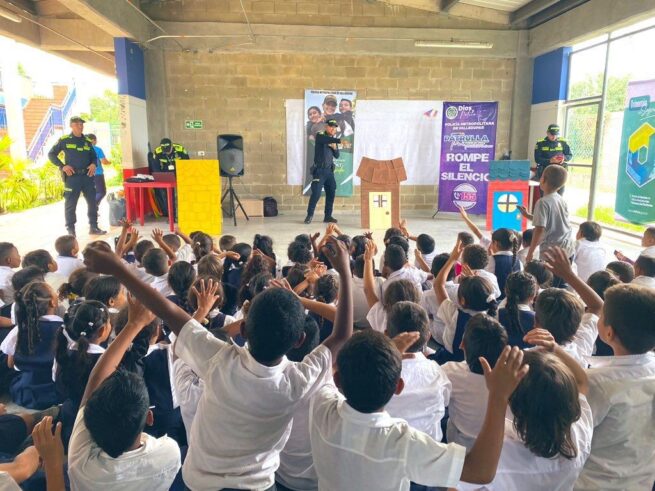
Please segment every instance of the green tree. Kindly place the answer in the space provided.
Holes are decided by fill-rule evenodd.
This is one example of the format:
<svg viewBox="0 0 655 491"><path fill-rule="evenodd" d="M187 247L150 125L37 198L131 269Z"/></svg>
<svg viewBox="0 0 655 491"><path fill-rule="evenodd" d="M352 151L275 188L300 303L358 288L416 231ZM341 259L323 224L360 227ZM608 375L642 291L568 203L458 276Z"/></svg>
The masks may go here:
<svg viewBox="0 0 655 491"><path fill-rule="evenodd" d="M627 75L622 77L608 76L608 83L606 99L606 112L623 112L625 105L625 101L627 94L627 87L632 75ZM600 96L602 91L603 79L603 74L599 73L594 75L588 75L586 79L571 85L569 89L569 100L593 96ZM593 111L593 107L588 109Z"/></svg>

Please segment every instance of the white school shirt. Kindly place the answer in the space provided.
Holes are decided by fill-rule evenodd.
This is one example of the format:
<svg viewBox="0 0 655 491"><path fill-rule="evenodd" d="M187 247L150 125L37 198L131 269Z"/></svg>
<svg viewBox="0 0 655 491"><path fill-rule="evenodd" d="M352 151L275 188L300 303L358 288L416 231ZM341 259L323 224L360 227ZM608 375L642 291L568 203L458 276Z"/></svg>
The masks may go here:
<svg viewBox="0 0 655 491"><path fill-rule="evenodd" d="M0 470L0 491L21 491L21 489L18 485L8 473Z"/></svg>
<svg viewBox="0 0 655 491"><path fill-rule="evenodd" d="M639 490L650 491L655 477L655 352L637 355L593 357L592 368L587 371L589 386L588 400L591 407L595 427L591 447L591 453L575 486L575 490Z"/></svg>
<svg viewBox="0 0 655 491"><path fill-rule="evenodd" d="M4 353L9 356L14 356L16 351L17 340L18 334L18 327L15 325L7 335L0 346L0 350ZM44 315L39 318L39 320L54 322L59 322L64 323L63 318L57 315Z"/></svg>
<svg viewBox="0 0 655 491"><path fill-rule="evenodd" d="M463 491L479 490L492 491L571 491L576 480L590 452L593 429L593 420L590 407L585 396L581 394L579 400L581 411L581 416L571 427L571 437L577 451L576 457L570 460L560 456L549 458L540 457L531 452L520 439L513 426L513 422L510 418L505 420L505 434L500 459L494 480L489 484L482 486L461 482L457 489Z"/></svg>
<svg viewBox="0 0 655 491"><path fill-rule="evenodd" d="M429 321L428 327L432 337L435 341L441 345L443 345L443 335L445 328L445 323L437 316L440 305L437 299L434 289L431 289L426 291L422 292L420 304L427 312ZM447 281L445 286L448 296L453 302L457 302L457 293L459 286L452 281Z"/></svg>
<svg viewBox="0 0 655 491"><path fill-rule="evenodd" d="M438 254L438 253L435 248L432 252L427 254L423 254L423 258L429 269L431 268L433 260ZM421 269L419 265L418 259L414 259L414 267L420 270Z"/></svg>
<svg viewBox="0 0 655 491"><path fill-rule="evenodd" d="M655 246L648 246L650 247L646 247L640 254L648 257L655 258Z"/></svg>
<svg viewBox="0 0 655 491"><path fill-rule="evenodd" d="M489 282L492 287L495 298L501 297L501 292L499 287L497 278L495 274L483 269L478 270L472 270L473 274L481 277L485 279ZM455 283L459 284L461 280L462 276L461 275L455 278Z"/></svg>
<svg viewBox="0 0 655 491"><path fill-rule="evenodd" d="M655 278L653 277L643 276L639 276L635 278L634 278L631 284L637 285L649 288L655 288Z"/></svg>
<svg viewBox="0 0 655 491"><path fill-rule="evenodd" d="M68 472L72 491L108 490L133 491L168 491L181 465L180 450L177 443L167 436L156 438L142 432L141 437L142 444L139 448L124 453L116 458L112 458L102 450L94 441L84 422L84 405L78 412L70 441L68 456Z"/></svg>
<svg viewBox="0 0 655 491"><path fill-rule="evenodd" d="M574 262L577 267L577 274L585 283L594 272L605 270L610 260L607 250L597 241L591 241L582 239L576 242L576 251L574 257Z"/></svg>
<svg viewBox="0 0 655 491"><path fill-rule="evenodd" d="M135 276L140 280L147 284L151 284L155 277L146 272L144 268L136 263L137 262L130 263L122 259L125 265L127 265Z"/></svg>
<svg viewBox="0 0 655 491"><path fill-rule="evenodd" d="M451 384L440 366L436 363L428 359L421 353L414 353L414 358L403 358L401 376L405 384L403 391L400 395L394 395L388 403L385 409L392 417L406 420L410 426L427 434L437 441L441 441L442 435L440 423L445 414L445 408L449 403Z"/></svg>
<svg viewBox="0 0 655 491"><path fill-rule="evenodd" d="M195 256L192 248L190 244L184 243L176 252L176 261L185 261L190 263L195 261Z"/></svg>
<svg viewBox="0 0 655 491"><path fill-rule="evenodd" d="M461 474L465 457L465 448L455 444L443 444L414 429L404 420L393 418L385 411L367 414L358 412L347 404L344 398L332 384L325 384L312 399L310 407L310 433L312 450L320 491L345 491L364 490L387 491L406 491L410 489L410 481L431 486L455 486Z"/></svg>
<svg viewBox="0 0 655 491"><path fill-rule="evenodd" d="M451 391L448 409L449 417L447 432L448 441L458 443L470 449L475 441L482 427L486 412L488 396L488 391L484 375L471 372L466 361L445 363L442 367L445 374L451 383Z"/></svg>
<svg viewBox="0 0 655 491"><path fill-rule="evenodd" d="M599 317L592 313L585 313L573 339L568 343L565 344L561 347L580 364L584 368L588 368L588 358L592 356L595 348L595 342L598 336L598 330L597 328Z"/></svg>
<svg viewBox="0 0 655 491"><path fill-rule="evenodd" d="M174 383L173 387L176 392L181 414L186 431L188 441L191 437L191 428L202 393L204 389L204 383L186 363L180 359L176 359L173 364L173 379Z"/></svg>
<svg viewBox="0 0 655 491"><path fill-rule="evenodd" d="M293 420L291 432L284 448L280 453L280 465L276 473L276 480L283 485L296 491L314 491L318 489L318 479L314 466L310 440L309 421L310 399L306 398L297 405L293 415ZM322 383L331 382L331 375L327 374Z"/></svg>
<svg viewBox="0 0 655 491"><path fill-rule="evenodd" d="M353 285L352 289L353 295L354 325L358 327L370 327L366 317L370 309L364 291L364 280L353 275ZM374 277L375 293L378 299L382 300L382 285L384 281L382 277Z"/></svg>
<svg viewBox="0 0 655 491"><path fill-rule="evenodd" d="M382 284L383 293L390 283L402 279L407 280L413 283L419 293L422 291L422 284L428 279L429 275L428 273L410 265L405 265L404 267L389 274L387 280Z"/></svg>
<svg viewBox="0 0 655 491"><path fill-rule="evenodd" d="M378 332L385 333L387 324L387 314L385 310L381 301L378 301L371 307L366 317L372 329Z"/></svg>
<svg viewBox="0 0 655 491"><path fill-rule="evenodd" d="M99 345L95 344L89 344L87 350L87 354L101 354L105 352L105 348ZM52 375L52 381L56 383L56 375L58 367L57 360L53 360ZM77 342L69 342L67 348L69 350L73 350L77 351L78 347Z"/></svg>
<svg viewBox="0 0 655 491"><path fill-rule="evenodd" d="M290 362L285 356L277 366L268 367L257 362L247 349L218 340L194 319L190 319L183 327L175 344L176 355L186 363L206 383L191 430L190 447L183 468L185 484L195 491L213 491L224 488L266 489L274 484L274 473L279 464L279 454L287 440L295 407L305 398L312 395L320 381L332 368L331 351L322 345L313 350L301 363Z"/></svg>
<svg viewBox="0 0 655 491"><path fill-rule="evenodd" d="M71 273L78 269L85 267L84 262L77 257L63 256L57 256L55 260L58 266L57 273L61 275L66 278L67 281L71 274Z"/></svg>
<svg viewBox="0 0 655 491"><path fill-rule="evenodd" d="M524 269L527 262L527 256L529 251L529 247L525 247L520 249L517 253L517 257ZM538 246L534 253L534 257L539 257L538 248Z"/></svg>
<svg viewBox="0 0 655 491"><path fill-rule="evenodd" d="M153 276L150 285L153 288L165 297L167 297L175 294L175 293L168 283L168 273L166 273L157 277Z"/></svg>
<svg viewBox="0 0 655 491"><path fill-rule="evenodd" d="M468 309L460 308L457 303L449 298L443 301L439 309L437 315L444 325L443 340L443 346L452 354L457 347L453 346L457 325L458 311L461 310L473 316L480 313L486 313L483 311L480 312Z"/></svg>
<svg viewBox="0 0 655 491"><path fill-rule="evenodd" d="M14 302L14 290L11 281L14 274L15 273L13 269L7 266L0 266L0 290L2 290L2 296L1 298L6 304Z"/></svg>

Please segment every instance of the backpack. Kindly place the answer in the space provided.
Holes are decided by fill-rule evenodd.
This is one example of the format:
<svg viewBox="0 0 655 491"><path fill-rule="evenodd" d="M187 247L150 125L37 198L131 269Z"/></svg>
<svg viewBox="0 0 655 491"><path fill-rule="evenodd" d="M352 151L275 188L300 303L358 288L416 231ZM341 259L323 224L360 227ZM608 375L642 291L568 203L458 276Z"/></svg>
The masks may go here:
<svg viewBox="0 0 655 491"><path fill-rule="evenodd" d="M274 198L269 196L263 199L264 205L264 217L273 217L278 215L277 202Z"/></svg>

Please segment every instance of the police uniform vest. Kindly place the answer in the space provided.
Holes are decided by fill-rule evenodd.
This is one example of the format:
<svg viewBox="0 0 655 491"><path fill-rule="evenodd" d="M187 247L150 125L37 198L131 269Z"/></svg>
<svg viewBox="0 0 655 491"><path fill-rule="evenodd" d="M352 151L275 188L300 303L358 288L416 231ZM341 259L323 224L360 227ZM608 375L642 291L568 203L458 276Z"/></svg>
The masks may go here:
<svg viewBox="0 0 655 491"><path fill-rule="evenodd" d="M172 153L167 153L162 146L159 146L155 149L154 156L159 166L159 170L162 172L174 172L176 168L176 159L184 158L188 158L186 150L182 145L176 144L172 144Z"/></svg>

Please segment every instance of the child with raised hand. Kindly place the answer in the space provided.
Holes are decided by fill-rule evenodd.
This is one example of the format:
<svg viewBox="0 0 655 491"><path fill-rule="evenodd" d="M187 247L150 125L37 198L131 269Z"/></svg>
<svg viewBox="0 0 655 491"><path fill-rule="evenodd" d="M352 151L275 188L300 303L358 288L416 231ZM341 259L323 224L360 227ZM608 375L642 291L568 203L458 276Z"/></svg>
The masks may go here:
<svg viewBox="0 0 655 491"><path fill-rule="evenodd" d="M484 357L491 367L495 367L497 360L507 345L507 334L504 328L493 318L485 314L476 314L467 323L461 345L465 355L465 360L460 362L448 362L441 366L451 384L451 390L448 408L449 416L447 427L447 441L451 443L457 443L471 449L483 425L484 415L479 409L487 405L488 393L483 368L479 360Z"/></svg>
<svg viewBox="0 0 655 491"><path fill-rule="evenodd" d="M92 249L85 251L85 262L90 269L115 276L177 335L174 352L207 382L191 430L190 445L183 471L187 486L195 490L210 490L239 487L246 489L267 489L274 485L274 475L295 407L305 398L311 396L324 376L331 371L333 359L352 333L352 295L348 252L343 242L330 238L323 250L340 276L339 300L332 335L299 363L288 362L284 355L292 348L302 343L305 314L302 306L292 293L279 289L269 289L256 296L242 330L248 341L247 349L228 344L215 338L185 312L139 280L115 256Z"/></svg>
<svg viewBox="0 0 655 491"><path fill-rule="evenodd" d="M524 272L516 272L509 275L505 284L506 300L505 306L499 310L498 315L499 321L507 331L509 345L524 348L528 347L524 340L524 336L533 329L535 321L535 315L532 306L537 295L538 287L537 281L531 274Z"/></svg>
<svg viewBox="0 0 655 491"><path fill-rule="evenodd" d="M495 317L497 307L496 298L493 288L485 278L478 276L465 276L460 282L457 294L458 302L453 302L449 297L446 287L447 278L450 271L458 260L463 250L476 246L470 246L463 248L461 242L457 241L447 262L434 280L434 289L437 301L441 303L437 314L444 324L443 342L443 348L439 349L434 356L435 360L440 364L450 361L464 361L464 354L460 347L466 324L471 317L479 313L486 313Z"/></svg>
<svg viewBox="0 0 655 491"><path fill-rule="evenodd" d="M438 316L438 311L441 304L437 299L434 287L428 290L423 292L420 302L421 306L425 309L428 315L429 323L429 329L432 339L443 347L443 335L445 328L443 321ZM442 253L434 257L431 266L431 273L435 278L448 261L449 257L449 253ZM452 267L446 279L446 288L449 298L454 301L457 301L457 291L459 286L454 283L455 271Z"/></svg>
<svg viewBox="0 0 655 491"><path fill-rule="evenodd" d="M466 449L456 444L443 445L425 434L412 428L404 421L392 418L384 409L391 397L402 392L404 385L401 375L401 353L385 335L369 330L354 335L339 354L334 379L335 385L325 384L312 399L310 433L315 466L319 481L319 489L339 491L372 489L379 490L410 490L410 482L428 486L454 486L460 478L478 483L487 483L493 479L502 446L505 413L510 396L519 381L528 372L528 367L522 363L523 355L517 348L506 348L492 371L485 359L481 359L490 393L484 425L471 451L466 455ZM415 342L416 337L409 339L409 346Z"/></svg>
<svg viewBox="0 0 655 491"><path fill-rule="evenodd" d="M589 454L593 428L592 413L586 398L588 383L585 370L558 345L550 333L542 329L536 329L525 335L526 344L539 346L540 349L525 352L524 360L531 368L508 399L513 424L506 424L506 431L496 476L492 483L484 487L485 490L517 491L522 490L538 491L571 490ZM462 483L457 489L466 490L479 488Z"/></svg>
<svg viewBox="0 0 655 491"><path fill-rule="evenodd" d="M128 322L97 362L90 375L80 406L71 437L68 455L68 470L72 491L93 489L114 490L140 490L145 489L159 491L168 490L180 467L180 451L176 442L167 437L155 438L143 432L145 425L153 422L146 386L142 378L135 374L121 370L116 370L126 352L139 332L154 319L154 315L135 299L129 299ZM108 258L108 263L114 264L140 285L158 295L147 285L141 283L115 255L102 252L97 253ZM162 302L174 305L163 298Z"/></svg>
<svg viewBox="0 0 655 491"><path fill-rule="evenodd" d="M441 421L445 414L445 408L448 404L451 390L450 382L439 365L427 359L423 353L426 347L429 336L427 313L421 306L412 302L402 301L395 304L389 312L386 333L391 339L403 333L419 332L419 339L405 351L402 357L402 378L405 384L404 390L401 394L393 396L385 408L392 417L404 419L415 429L422 431L438 442L442 439Z"/></svg>
<svg viewBox="0 0 655 491"><path fill-rule="evenodd" d="M590 287L575 274L565 251L557 247L552 247L544 254L547 266L553 274L563 280L579 295L579 299L569 292L558 288L551 288L544 291L538 296L535 306L535 327L541 327L551 332L557 343L561 346L583 366L587 368L588 358L592 356L598 332L597 326L604 302L591 287Z"/></svg>
<svg viewBox="0 0 655 491"><path fill-rule="evenodd" d="M387 314L395 303L399 301L410 301L415 303L419 303L421 298L415 284L405 279L400 279L392 282L383 289L382 298L378 298L378 293L375 282L373 268L373 258L375 251L375 244L369 240L366 245L364 272L364 291L370 309L366 317L372 329L382 333L386 331Z"/></svg>
<svg viewBox="0 0 655 491"><path fill-rule="evenodd" d="M458 275L455 280L455 283L460 283L462 277L475 275L485 279L492 286L495 299L501 298L502 293L498 284L498 280L495 274L487 270L489 262L489 255L486 248L481 245L475 244L464 246L462 243L461 262L461 273L467 273Z"/></svg>
<svg viewBox="0 0 655 491"><path fill-rule="evenodd" d="M653 289L627 284L612 286L606 291L598 326L599 338L613 349L614 356L593 357L587 374L589 381L589 402L593 414L594 430L590 455L575 485L574 490L620 490L631 489L650 490L655 479L655 395L653 388L655 376L655 293Z"/></svg>
<svg viewBox="0 0 655 491"><path fill-rule="evenodd" d="M82 260L78 258L79 249L79 245L75 236L71 235L65 235L57 238L55 242L55 249L58 255L55 260L58 267L58 273L68 279L72 272L84 266Z"/></svg>
<svg viewBox="0 0 655 491"><path fill-rule="evenodd" d="M161 250L165 253L168 258L170 263L173 263L178 259L175 252L164 239L164 234L162 230L158 228L154 228L151 235L153 240L155 241Z"/></svg>

